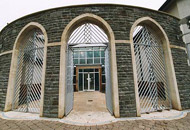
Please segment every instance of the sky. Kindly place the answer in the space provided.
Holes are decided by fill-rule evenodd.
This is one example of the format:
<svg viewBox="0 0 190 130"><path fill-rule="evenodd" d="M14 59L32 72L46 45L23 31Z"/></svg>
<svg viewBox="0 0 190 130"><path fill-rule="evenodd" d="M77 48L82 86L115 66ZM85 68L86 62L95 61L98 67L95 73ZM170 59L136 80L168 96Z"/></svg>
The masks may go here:
<svg viewBox="0 0 190 130"><path fill-rule="evenodd" d="M160 9L158 8L167 0L0 0L0 30L1 30L9 23L21 17L29 14L47 9L58 7L61 7L71 5L85 4L102 3L109 3L120 4L137 6L149 8L156 10Z"/></svg>

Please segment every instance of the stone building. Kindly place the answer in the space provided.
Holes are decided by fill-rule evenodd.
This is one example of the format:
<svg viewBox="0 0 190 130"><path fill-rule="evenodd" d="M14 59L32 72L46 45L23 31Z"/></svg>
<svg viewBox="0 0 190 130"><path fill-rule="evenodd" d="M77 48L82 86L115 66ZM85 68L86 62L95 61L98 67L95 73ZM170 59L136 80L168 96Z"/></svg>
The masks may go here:
<svg viewBox="0 0 190 130"><path fill-rule="evenodd" d="M159 9L159 10L170 14L180 19L185 19L183 18L189 17L189 22L190 20L190 9L189 11L190 5L190 1L188 0L167 0ZM186 48L188 49L189 61L190 59L190 34L186 34L190 32L190 28L188 27L187 22L186 22L182 24L181 23L180 28L184 35L182 36L183 40L186 45Z"/></svg>
<svg viewBox="0 0 190 130"><path fill-rule="evenodd" d="M179 19L175 17L162 12L144 8L123 5L109 4L94 4L90 5L82 5L63 7L46 10L25 16L14 21L5 27L0 33L0 111L15 111L39 113L39 116L61 118L67 115L72 111L74 103L74 93L93 91L97 91L105 94L107 108L112 115L116 117L135 117L139 116L143 113L173 109L182 110L190 108L190 68L187 62L187 56L185 46L182 39L177 39L176 36L182 34L178 25Z"/></svg>

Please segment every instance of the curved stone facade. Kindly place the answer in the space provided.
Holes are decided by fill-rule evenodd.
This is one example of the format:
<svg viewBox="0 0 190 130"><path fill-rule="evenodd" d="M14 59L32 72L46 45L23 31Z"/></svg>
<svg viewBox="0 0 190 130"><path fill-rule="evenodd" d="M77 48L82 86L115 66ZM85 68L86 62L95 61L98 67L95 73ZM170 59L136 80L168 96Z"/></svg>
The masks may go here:
<svg viewBox="0 0 190 130"><path fill-rule="evenodd" d="M4 110L5 106L9 75L11 64L11 60L12 52L16 39L20 32L27 24L31 22L35 22L40 24L46 29L48 41L47 46L46 67L45 80L44 91L44 95L43 116L50 117L58 117L58 113L59 109L58 105L59 103L59 81L61 46L61 40L62 34L65 28L72 20L78 16L88 13L93 14L102 18L108 23L112 30L115 37L116 58L117 68L118 87L119 103L119 111L120 117L134 117L138 115L137 111L133 71L133 65L131 53L130 34L131 28L134 23L137 19L145 17L149 17L153 19L162 27L166 34L169 40L174 66L177 83L179 91L180 98L182 109L190 109L190 86L189 88L190 80L190 68L187 62L187 56L182 39L178 40L176 36L181 34L180 29L178 23L178 19L174 17L164 13L156 11L143 8L122 5L106 4L97 4L93 5L84 5L64 7L47 10L35 13L21 18L7 25L0 33L0 102L0 110ZM53 44L57 44L57 46L50 46Z"/></svg>

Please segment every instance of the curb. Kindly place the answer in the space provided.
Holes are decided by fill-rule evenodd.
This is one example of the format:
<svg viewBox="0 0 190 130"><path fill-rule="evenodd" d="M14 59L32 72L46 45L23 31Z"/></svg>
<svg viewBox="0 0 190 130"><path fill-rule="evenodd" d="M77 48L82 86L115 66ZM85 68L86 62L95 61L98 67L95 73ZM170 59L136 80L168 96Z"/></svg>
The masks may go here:
<svg viewBox="0 0 190 130"><path fill-rule="evenodd" d="M83 123L70 121L63 119L65 118L61 119L54 118L38 117L22 118L15 118L9 117L4 114L7 112L0 112L0 118L10 120L40 120L51 121L55 121L71 125L85 126L89 126L104 125L113 123L121 121L127 121L144 120L175 120L183 118L188 115L186 114L189 113L190 113L190 110L184 110L179 113L179 115L174 116L165 118L155 117L137 117L121 118L116 118L113 120L103 122L91 123Z"/></svg>

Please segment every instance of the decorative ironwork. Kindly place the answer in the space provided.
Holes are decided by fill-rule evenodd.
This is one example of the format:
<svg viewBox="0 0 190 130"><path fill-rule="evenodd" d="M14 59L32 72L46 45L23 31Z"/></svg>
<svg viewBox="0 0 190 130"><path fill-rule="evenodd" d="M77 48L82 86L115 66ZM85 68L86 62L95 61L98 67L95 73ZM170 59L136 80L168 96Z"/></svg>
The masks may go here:
<svg viewBox="0 0 190 130"><path fill-rule="evenodd" d="M134 32L133 37L134 42L135 58L137 71L138 87L139 95L140 99L141 113L149 112L166 109L170 109L171 105L170 95L169 95L167 79L165 68L165 61L164 54L162 46L162 43L155 33L152 29L146 26L137 26Z"/></svg>
<svg viewBox="0 0 190 130"><path fill-rule="evenodd" d="M43 33L39 30L35 29L28 33L28 34L25 38L20 44L19 51L17 67L15 83L14 97L13 102L12 109L16 111L26 112L30 112L39 113L40 106L42 78L42 73L44 46L44 37Z"/></svg>
<svg viewBox="0 0 190 130"><path fill-rule="evenodd" d="M111 80L111 74L110 63L109 56L110 58L110 53L108 49L108 47L105 51L105 71L106 85L106 104L109 111L113 116L113 111L112 96L112 89L111 85L112 87Z"/></svg>
<svg viewBox="0 0 190 130"><path fill-rule="evenodd" d="M104 31L96 25L94 24L88 23L86 23L80 26L76 29L74 30L69 39L68 43L69 45L82 44L93 44L108 43L108 38Z"/></svg>
<svg viewBox="0 0 190 130"><path fill-rule="evenodd" d="M73 89L73 76L74 72L73 59L73 53L70 47L68 45L67 48L68 46L67 51L67 66L66 75L67 73L66 80L66 103L65 114L68 115L73 108L73 102L74 98Z"/></svg>

